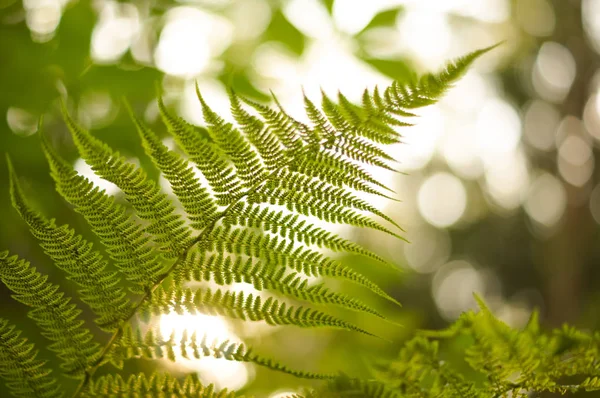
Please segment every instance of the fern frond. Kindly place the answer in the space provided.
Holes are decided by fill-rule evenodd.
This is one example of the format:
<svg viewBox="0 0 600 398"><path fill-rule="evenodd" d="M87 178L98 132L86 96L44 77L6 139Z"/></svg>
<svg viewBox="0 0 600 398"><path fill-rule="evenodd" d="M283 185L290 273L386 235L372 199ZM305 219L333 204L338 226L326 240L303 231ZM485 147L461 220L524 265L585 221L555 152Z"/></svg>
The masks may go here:
<svg viewBox="0 0 600 398"><path fill-rule="evenodd" d="M476 298L481 307L479 313L469 312L464 314L448 329L438 332L422 332L406 344L395 360L380 363L375 370L376 380L409 397L436 396L485 398L510 396L526 398L532 393L551 392L563 394L569 392L590 391L599 390L600 365L598 358L600 354L600 334L585 333L570 327L564 327L549 333L542 332L537 322L537 313L533 314L527 326L522 330L512 329L495 317L480 298ZM452 340L465 335L470 338L461 340L460 346L465 348L465 361L482 382L466 378L452 362L445 360L438 347L446 340ZM581 383L565 384L567 380L581 380Z"/></svg>
<svg viewBox="0 0 600 398"><path fill-rule="evenodd" d="M325 276L347 280L363 286L384 298L398 304L399 303L388 295L374 283L367 278L336 261L330 259L318 252L307 248L295 247L294 243L279 239L275 236L259 235L244 229L235 229L216 227L210 235L200 242L198 247L202 249L221 253L225 252L257 258L266 264L281 267L287 267L292 270L303 273L309 276Z"/></svg>
<svg viewBox="0 0 600 398"><path fill-rule="evenodd" d="M141 287L132 291L140 293L153 285L163 267L160 261L160 256L149 244L150 238L132 218L128 216L124 207L115 203L114 198L97 188L87 179L77 174L54 150L50 145L46 137L42 135L42 146L50 167L52 176L56 184L57 191L68 201L73 204L76 211L83 215L93 231L105 246L109 255L126 278Z"/></svg>
<svg viewBox="0 0 600 398"><path fill-rule="evenodd" d="M578 388L570 392L587 391L599 391L600 389L600 377L596 376L594 377L589 377L584 380L578 387Z"/></svg>
<svg viewBox="0 0 600 398"><path fill-rule="evenodd" d="M408 85L403 85L397 81L384 91L384 99L386 107L391 110L398 109L411 109L426 106L432 104L438 99L465 73L468 68L476 59L500 45L501 43L479 50L472 52L449 63L441 73L427 74L421 77L418 81Z"/></svg>
<svg viewBox="0 0 600 398"><path fill-rule="evenodd" d="M123 289L119 287L120 279L116 273L106 270L106 262L99 252L93 250L92 244L84 240L66 225L57 227L54 220L48 220L32 209L27 203L24 197L10 159L8 160L10 175L10 192L13 205L23 219L29 226L32 233L39 241L45 252L54 260L57 267L66 272L69 278L78 284L81 288L79 292L83 301L94 311L99 318L96 321L98 325L106 330L114 330L130 309L130 304Z"/></svg>
<svg viewBox="0 0 600 398"><path fill-rule="evenodd" d="M321 311L305 307L293 307L272 297L265 299L251 293L225 291L220 289L200 288L195 291L189 288L185 289L173 286L168 289L160 288L155 291L149 301L146 310L142 307L139 312L143 318L146 311L158 315L166 313L172 308L176 312L182 314L186 311L192 314L201 313L209 315L219 315L237 319L255 321L264 321L271 325L292 325L305 328L324 327L336 328L345 330L358 332L372 336L372 334L356 326Z"/></svg>
<svg viewBox="0 0 600 398"><path fill-rule="evenodd" d="M313 379L325 379L332 378L332 375L294 370L272 359L255 354L251 348L247 348L244 344L216 339L212 341L208 341L207 337L198 338L195 332L190 335L185 330L180 340L176 341L174 332L167 340L160 338L160 333L151 329L144 334L140 329L127 328L110 353L113 360L125 360L133 358L141 358L145 359L164 358L174 361L178 352L183 358L192 358L199 359L206 357L222 358L232 361L253 363L270 369L302 378Z"/></svg>
<svg viewBox="0 0 600 398"><path fill-rule="evenodd" d="M28 262L19 259L15 256L9 257L8 252L2 252L0 256L0 281L10 290L15 293L12 297L27 306L32 308L27 315L40 327L42 334L52 342L48 347L52 351L56 352L61 361L61 367L66 375L78 378L82 377L88 365L94 361L98 355L99 347L97 343L93 342L93 337L89 330L84 327L84 321L80 319L81 311L60 291L58 287L47 282L47 276L43 276L30 266ZM0 367L4 364L0 360Z"/></svg>
<svg viewBox="0 0 600 398"><path fill-rule="evenodd" d="M285 149L284 151L289 157L293 157L295 153L303 148L303 137L308 129L308 127L299 123L294 120L280 107L280 112L274 110L268 106L260 104L243 97L238 97L245 103L255 109L264 120L265 124L279 140ZM302 129L298 129L299 125ZM276 100L275 96L272 97Z"/></svg>
<svg viewBox="0 0 600 398"><path fill-rule="evenodd" d="M331 144L328 147L339 154L343 155L350 159L358 162L375 166L392 171L396 171L385 161L394 161L393 157L388 154L376 145L353 132L356 127L357 122L353 116L349 116L351 120L346 120L341 106L336 104L322 91L322 104L323 110L332 128L339 133L333 137Z"/></svg>
<svg viewBox="0 0 600 398"><path fill-rule="evenodd" d="M0 280L14 292L16 299L33 308L29 315L52 342L49 348L57 353L66 374L81 380L73 396L233 396L225 392L218 394L191 378L182 384L171 376L103 377L95 380L96 371L109 361L118 366L127 358L213 357L252 363L300 377L331 380L332 375L293 370L272 359L263 358L241 344L190 336L163 338L153 329L143 333L130 325L136 316L162 314L169 311L216 314L240 319L304 327L333 327L365 333L369 332L317 309L287 304L290 298L317 304L333 305L382 317L380 313L354 298L330 290L323 283L310 286L307 276L324 276L355 283L390 301L397 302L366 277L315 249L312 245L382 259L358 245L309 223L301 216L313 216L329 222L374 229L403 238L374 218L380 218L402 230L392 219L358 196L357 191L389 198L384 190L391 191L371 174L367 165L391 170L392 157L379 146L401 142L399 127L410 125L401 119L413 117L412 110L436 101L485 49L462 58L437 75L431 74L407 84L394 83L383 90L365 90L361 105L353 105L340 93L336 103L323 94L320 106L305 97L306 124L291 117L273 95L276 107L272 109L229 93L234 125L212 110L196 89L207 128L197 127L169 114L159 98L159 108L163 121L185 156L167 148L152 131L132 115L146 153L169 182L193 226L189 228L173 202L145 172L75 123L62 103L64 117L79 153L99 176L119 186L136 213L129 215L127 209L73 170L43 138L42 145L60 194L82 214L107 250L120 272L109 272L101 255L67 226L60 226L33 210L25 199L9 160L11 202L52 259L79 287L80 298L91 307L102 330L113 333L101 351L80 319L77 307L25 261L0 253ZM591 336L566 328L545 336L532 320L524 332L507 329L484 308L476 315L464 316L455 328L435 337L420 335L405 347L397 360L381 364L377 380L350 379L333 385L359 396L390 397L438 396L443 392L462 397L499 396L510 391L516 396L529 389L561 392L598 386L598 335ZM55 386L27 343L0 320L0 375L11 377L29 371L34 379L10 385L24 394L34 388L46 389L52 397ZM437 338L450 338L466 332L472 341L466 352L467 365L482 367L485 382L475 385L439 358ZM276 295L270 298L231 290L232 282L244 282ZM182 285L189 279L219 284L220 288L191 290ZM121 273L139 296L132 304L121 286ZM560 376L586 377L583 387L560 384ZM261 204L282 205L286 210L267 208ZM508 374L519 366L518 378ZM194 164L203 176L195 176ZM490 366L483 368L485 356ZM192 228L200 232L192 237Z"/></svg>
<svg viewBox="0 0 600 398"><path fill-rule="evenodd" d="M296 135L300 138L303 144L304 149L319 149L319 137L317 132L309 126L297 120L289 115L278 99L272 91L271 93L272 98L277 108L277 110L281 117L287 124L291 125L294 130Z"/></svg>
<svg viewBox="0 0 600 398"><path fill-rule="evenodd" d="M215 201L204 187L201 186L188 162L175 152L170 150L164 145L160 141L157 136L138 119L130 109L130 115L136 126L138 133L142 140L144 148L148 154L170 183L174 193L181 203L194 229L201 230L205 228L209 223L216 219L218 208Z"/></svg>
<svg viewBox="0 0 600 398"><path fill-rule="evenodd" d="M299 158L299 160L292 165L291 170L313 177L314 177L338 187L346 187L392 200L392 198L384 194L373 188L370 184L379 186L389 191L393 191L377 181L366 171L359 166L346 159L341 155L325 151L314 153L307 151L306 155Z"/></svg>
<svg viewBox="0 0 600 398"><path fill-rule="evenodd" d="M258 118L248 113L242 106L239 97L231 90L229 94L231 105L231 112L236 122L250 143L255 147L268 170L272 171L280 167L284 167L286 162L285 147L272 129L266 126L265 123Z"/></svg>
<svg viewBox="0 0 600 398"><path fill-rule="evenodd" d="M260 158L243 135L234 127L229 123L227 123L208 106L201 94L197 84L196 85L196 92L202 108L203 115L208 127L208 132L213 140L230 159L236 168L236 174L240 179L245 187L249 188L253 187L258 179L263 179L266 175Z"/></svg>
<svg viewBox="0 0 600 398"><path fill-rule="evenodd" d="M191 242L191 231L184 225L184 221L176 213L173 205L166 196L153 181L149 180L144 171L133 164L128 162L119 154L77 125L71 118L63 103L63 114L74 141L82 157L98 175L118 186L125 194L127 199L137 212L139 217L149 222L147 232L155 236L154 240L161 245L167 257L174 258L185 251Z"/></svg>
<svg viewBox="0 0 600 398"><path fill-rule="evenodd" d="M348 140L346 145L339 145L343 141L345 137L352 137L357 138L353 134L354 127L344 120L342 113L339 112L336 105L322 92L322 105L324 114L311 102L306 97L305 100L307 107L307 114L315 126L319 131L326 132L327 137L323 145L328 151L324 153L326 156L327 166L339 169L344 172L346 176L356 177L367 183L373 184L393 192L392 190L377 181L358 165L351 162L345 159L357 160L364 163L376 165L389 170L394 170L378 158L383 157L390 160L390 156L380 149L366 141L355 140ZM354 148L348 143L357 145Z"/></svg>
<svg viewBox="0 0 600 398"><path fill-rule="evenodd" d="M323 146L327 146L331 145L335 138L337 132L333 128L328 122L325 116L320 111L316 105L303 93L305 112L313 126L311 130L313 140L320 143L323 142Z"/></svg>
<svg viewBox="0 0 600 398"><path fill-rule="evenodd" d="M370 228L384 232L402 240L401 236L391 231L374 221L370 218L359 213L348 207L321 199L313 192L304 192L291 189L286 189L285 185L289 185L291 181L279 180L263 186L259 191L248 196L248 201L252 204L267 204L285 206L289 211L298 213L305 216L312 216L324 221L331 223L344 224L353 226Z"/></svg>
<svg viewBox="0 0 600 398"><path fill-rule="evenodd" d="M384 259L372 252L351 241L344 239L337 235L317 226L311 224L305 220L300 220L298 214L287 214L283 211L277 211L250 204L238 203L223 220L224 226L240 226L260 229L277 234L284 238L309 245L315 245L337 251L342 251L361 255L372 258L383 263L387 263ZM343 201L343 193L335 197ZM319 192L324 192L320 190L315 190Z"/></svg>
<svg viewBox="0 0 600 398"><path fill-rule="evenodd" d="M45 362L36 358L38 353L34 351L34 344L29 344L26 339L19 337L21 332L17 330L5 320L0 318L0 375L5 381L6 386L16 398L29 398L33 397L46 398L62 397L63 393L62 389L55 378L51 376L51 370L44 367Z"/></svg>
<svg viewBox="0 0 600 398"><path fill-rule="evenodd" d="M119 375L109 375L103 376L91 382L87 391L82 394L83 397L97 397L102 396L118 398L143 397L169 398L174 397L219 398L236 398L236 392L224 390L217 392L213 384L206 386L203 385L196 374L189 375L182 381L167 373L155 373L149 376L139 372L139 374L131 375L126 379Z"/></svg>
<svg viewBox="0 0 600 398"><path fill-rule="evenodd" d="M234 282L239 283L244 282L250 284L257 290L268 290L298 299L317 304L335 304L350 310L369 313L378 317L385 319L378 311L357 300L342 294L331 291L322 284L309 286L307 280L295 272L287 273L285 268L274 268L259 261L255 262L250 258L244 261L239 257L232 261L230 257L225 257L221 255L210 255L207 260L204 253L200 254L194 250L186 260L177 274L177 280L213 281L220 285L229 285Z"/></svg>
<svg viewBox="0 0 600 398"><path fill-rule="evenodd" d="M311 211L305 210L303 214L307 212L311 215L317 216L319 212L318 209L331 205L336 205L340 207L339 212L343 212L348 208L367 212L376 215L389 222L401 230L403 229L391 218L365 201L357 197L350 192L307 175L295 172L280 172L276 178L266 183L265 186L257 191L256 195L265 195L270 198L272 205L278 202L272 203L275 198L279 198L287 192L286 198L290 197L288 208L296 206L296 203L303 205L315 207L316 209ZM368 221L363 218L363 222L367 222L369 226L380 231L382 227L377 225L372 221ZM327 212L332 214L327 218L323 217L323 221L334 222L328 220L336 220L336 212ZM336 222L354 225L362 225L346 221L343 218ZM278 200L283 206L287 203L283 200ZM297 199L295 194L302 195L307 195ZM273 194L272 190L279 190ZM386 229L382 232L390 233ZM252 198L255 196L251 195L248 197Z"/></svg>
<svg viewBox="0 0 600 398"><path fill-rule="evenodd" d="M163 121L176 141L202 173L209 183L217 198L217 204L225 206L230 204L239 197L242 187L233 167L226 160L225 155L213 141L207 131L191 125L180 118L169 114L161 99L159 97L159 108L161 115Z"/></svg>

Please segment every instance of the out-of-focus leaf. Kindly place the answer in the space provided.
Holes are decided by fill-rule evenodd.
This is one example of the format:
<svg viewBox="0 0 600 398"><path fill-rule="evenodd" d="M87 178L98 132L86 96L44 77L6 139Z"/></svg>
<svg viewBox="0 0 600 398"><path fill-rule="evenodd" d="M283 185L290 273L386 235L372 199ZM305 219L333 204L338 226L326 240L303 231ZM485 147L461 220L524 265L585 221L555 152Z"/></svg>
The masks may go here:
<svg viewBox="0 0 600 398"><path fill-rule="evenodd" d="M381 59L365 57L361 57L361 60L368 64L383 74L395 80L402 82L407 82L414 78L415 75L413 70L405 59Z"/></svg>
<svg viewBox="0 0 600 398"><path fill-rule="evenodd" d="M404 11L404 7L396 7L381 12L375 15L371 21L365 27L359 34L364 32L370 29L380 27L393 27L396 23L398 16Z"/></svg>
<svg viewBox="0 0 600 398"><path fill-rule="evenodd" d="M330 15L332 14L333 7L335 0L321 0L322 2L325 6Z"/></svg>
<svg viewBox="0 0 600 398"><path fill-rule="evenodd" d="M90 50L91 36L96 20L96 14L93 9L91 2L77 2L67 7L64 12L57 30L56 36L53 40L56 46L55 50L52 54L52 62L60 66L65 76L71 79L76 79L90 62Z"/></svg>
<svg viewBox="0 0 600 398"><path fill-rule="evenodd" d="M0 10L6 9L11 6L15 4L16 4L16 0L0 0Z"/></svg>
<svg viewBox="0 0 600 398"><path fill-rule="evenodd" d="M12 26L0 26L0 48L2 52L0 66L0 111L4 120L6 109L10 106L17 106L23 108L41 110L53 94L52 78L48 73L47 58L50 52L50 45L34 43L30 39L28 29L23 24Z"/></svg>
<svg viewBox="0 0 600 398"><path fill-rule="evenodd" d="M303 53L305 46L305 36L289 22L280 9L275 9L273 13L270 24L266 30L264 36L264 41L277 41L283 44L287 47L294 53L299 56Z"/></svg>
<svg viewBox="0 0 600 398"><path fill-rule="evenodd" d="M89 2L78 2L66 9L63 15L55 37L47 43L33 43L29 30L24 22L12 24L0 24L0 51L1 55L0 68L0 113L5 115L5 109L11 106L15 106L30 110L41 111L47 107L49 102L58 95L56 84L57 80L69 81L76 80L89 61L89 54L91 33L96 18Z"/></svg>
<svg viewBox="0 0 600 398"><path fill-rule="evenodd" d="M265 93L257 89L253 84L248 74L248 70L225 70L218 76L218 80L226 86L231 88L238 94L260 101L268 101L272 98Z"/></svg>
<svg viewBox="0 0 600 398"><path fill-rule="evenodd" d="M99 89L110 92L114 98L118 98L123 95L131 100L143 99L148 100L154 97L155 93L155 84L161 80L162 73L156 69L137 65L95 65L86 70L86 72L80 76L80 81L81 85L88 89Z"/></svg>

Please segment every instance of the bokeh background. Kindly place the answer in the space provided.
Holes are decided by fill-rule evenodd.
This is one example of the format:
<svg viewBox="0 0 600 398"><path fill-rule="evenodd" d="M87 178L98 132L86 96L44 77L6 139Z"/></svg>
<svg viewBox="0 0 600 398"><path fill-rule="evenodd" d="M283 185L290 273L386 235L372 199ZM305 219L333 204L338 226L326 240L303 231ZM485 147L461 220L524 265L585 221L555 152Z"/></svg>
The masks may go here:
<svg viewBox="0 0 600 398"><path fill-rule="evenodd" d="M260 351L304 370L362 373L373 356L392 356L416 328L443 328L463 311L474 307L472 292L479 292L499 317L514 327L523 326L533 308L538 308L547 327L569 322L585 329L597 329L600 323L600 227L600 178L595 166L600 140L600 0L285 0L140 0L136 1L0 0L0 152L10 152L29 198L45 214L71 226L94 242L85 222L55 193L35 130L39 116L45 115L45 133L81 173L91 177L89 167L78 157L58 111L57 99L68 92L68 104L83 126L133 160L153 170L119 101L124 95L146 121L164 135L164 129L157 120L156 85L161 85L168 106L193 123L203 124L194 89L195 79L214 110L227 114L226 86L257 100L268 101L271 89L294 116L302 118L302 89L315 100L321 88L330 95L340 90L356 101L364 89L440 68L449 59L503 40L504 44L482 58L440 103L420 111L415 127L401 129L406 142L392 149L403 174L381 175L396 191L401 203L375 202L405 228L410 245L372 232L341 230L396 263L401 273L388 272L360 258L341 259L369 274L404 305L399 309L366 295L363 299L384 308L387 315L401 327L351 313L339 315L369 328L393 343L335 331L314 331L232 323L216 317L168 315L158 322L165 332L186 328L255 343ZM298 390L305 382L247 365L204 359L169 368L181 372L199 371L205 380L265 397ZM22 255L71 293L75 290L58 274L10 205L5 158L0 159L0 247ZM25 335L43 347L43 341L2 285L0 289L0 315L24 324ZM125 369L131 371L150 366L140 361ZM100 180L96 182L117 196L115 187ZM340 285L341 289L363 296L360 290Z"/></svg>

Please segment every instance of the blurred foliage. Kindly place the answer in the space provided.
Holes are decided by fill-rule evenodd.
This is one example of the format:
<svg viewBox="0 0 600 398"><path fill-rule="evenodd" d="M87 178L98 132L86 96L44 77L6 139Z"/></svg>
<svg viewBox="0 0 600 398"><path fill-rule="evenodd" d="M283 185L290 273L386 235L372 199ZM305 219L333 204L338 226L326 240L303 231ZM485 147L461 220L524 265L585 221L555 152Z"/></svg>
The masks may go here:
<svg viewBox="0 0 600 398"><path fill-rule="evenodd" d="M343 375L314 392L314 397L343 397L360 396L376 398L413 398L430 397L469 398L506 397L521 398L536 396L543 392L568 393L583 393L600 390L597 359L599 354L600 333L588 334L567 326L546 333L541 330L537 312L533 313L526 326L521 330L512 329L497 319L478 297L480 312L465 312L448 329L437 331L421 331L404 345L397 357L391 360L374 360L371 378L353 378Z"/></svg>

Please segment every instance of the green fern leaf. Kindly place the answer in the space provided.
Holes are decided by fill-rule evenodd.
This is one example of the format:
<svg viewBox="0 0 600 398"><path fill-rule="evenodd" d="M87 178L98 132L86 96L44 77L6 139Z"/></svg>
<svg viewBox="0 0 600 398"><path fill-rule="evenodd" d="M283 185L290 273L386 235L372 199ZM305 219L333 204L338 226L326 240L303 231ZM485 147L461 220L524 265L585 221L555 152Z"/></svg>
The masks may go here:
<svg viewBox="0 0 600 398"><path fill-rule="evenodd" d="M462 77L468 68L476 59L500 45L501 43L479 50L475 51L448 64L445 69L440 73L423 75L418 81L408 85L402 85L398 80L385 90L384 97L385 110L394 110L411 109L426 106L432 104L438 99L461 77Z"/></svg>
<svg viewBox="0 0 600 398"><path fill-rule="evenodd" d="M5 381L7 387L16 398L29 398L33 397L46 398L63 397L62 389L55 378L51 377L51 370L44 368L45 362L35 358L37 354L34 350L33 344L28 344L27 340L19 337L21 333L12 326L5 320L0 318L0 375Z"/></svg>
<svg viewBox="0 0 600 398"><path fill-rule="evenodd" d="M260 291L265 289L298 299L317 304L329 304L338 305L350 310L369 313L378 317L385 319L378 311L366 305L360 301L329 290L324 284L309 286L307 280L295 272L287 273L285 268L274 268L260 262L255 262L250 258L244 261L239 257L232 261L230 257L225 257L221 255L212 255L206 260L204 254L192 252L181 268L177 280L213 281L220 285L229 285L234 282L239 283L243 282L251 284L256 289Z"/></svg>
<svg viewBox="0 0 600 398"><path fill-rule="evenodd" d="M241 183L236 175L232 166L226 160L225 155L213 141L206 130L202 130L185 122L181 118L175 117L169 114L161 99L159 97L159 108L164 123L177 142L202 173L209 183L216 196L218 205L228 205L234 202L239 196L242 189Z"/></svg>
<svg viewBox="0 0 600 398"><path fill-rule="evenodd" d="M476 297L480 307L479 313L469 312L464 314L448 329L441 331L424 331L406 344L396 359L388 362L382 361L375 369L376 380L409 397L436 396L485 398L510 396L526 398L533 393L550 392L562 394L581 391L593 391L598 389L597 378L600 373L600 366L597 359L600 354L600 334L585 333L570 327L557 328L550 334L541 332L537 319L537 312L533 314L527 326L522 330L512 329L496 318L480 298ZM465 348L465 360L473 372L481 376L478 382L468 379L450 362L444 360L438 348L444 341L464 337L459 345ZM582 380L581 384L563 384L569 380Z"/></svg>
<svg viewBox="0 0 600 398"><path fill-rule="evenodd" d="M265 299L251 293L225 291L218 289L201 288L196 290L179 288L175 286L168 289L159 288L153 294L147 306L147 311L157 315L168 312L171 307L178 313L182 314L186 311L192 314L199 313L211 315L221 315L236 319L255 321L264 321L271 325L292 325L305 328L324 327L336 328L363 333L372 336L372 334L360 328L318 310L309 308L288 306L283 302L272 297ZM140 314L144 314L144 308L140 308Z"/></svg>
<svg viewBox="0 0 600 398"><path fill-rule="evenodd" d="M236 173L245 187L249 188L253 187L258 179L263 179L266 175L259 157L250 144L240 132L230 124L226 122L209 107L202 97L197 84L196 86L196 92L202 107L204 118L208 126L208 130L213 140L232 161L236 169Z"/></svg>
<svg viewBox="0 0 600 398"><path fill-rule="evenodd" d="M67 226L60 227L33 210L25 199L10 163L10 190L14 206L59 268L80 287L80 298L91 307L102 330L113 333L101 351L79 319L80 312L73 303L24 261L0 254L0 280L14 292L16 299L33 308L29 315L52 342L49 349L56 352L67 375L82 379L73 396L234 396L225 392L218 394L191 378L182 383L172 376L135 375L126 379L110 375L95 379L95 372L109 361L118 366L130 358L214 357L253 363L303 378L332 379L332 375L291 370L277 361L259 356L241 344L188 337L163 339L152 329L145 333L130 326L136 316L160 315L170 311L224 315L238 319L304 327L332 327L366 333L360 328L317 309L287 304L289 299L337 306L382 317L378 311L351 297L332 291L322 283L310 286L307 276L327 277L359 284L381 297L397 302L369 279L311 246L358 254L385 261L360 246L312 224L303 215L346 225L370 228L403 238L371 217L378 217L402 230L390 217L358 197L357 191L389 198L383 190L391 191L371 175L367 165L391 170L392 157L380 147L402 140L397 128L410 125L402 119L413 117L412 110L436 101L479 55L490 49L484 49L457 60L441 73L403 84L396 82L384 89L365 90L361 105L353 105L340 93L336 103L323 94L320 106L305 97L306 124L295 119L286 112L274 95L275 109L229 94L234 124L228 123L210 108L197 90L207 128L196 127L168 113L160 98L158 104L163 121L186 157L166 147L148 127L131 115L146 152L171 185L197 234L193 236L172 200L142 170L76 124L62 105L65 120L80 154L97 175L117 185L133 208L134 215L75 171L51 147L45 138L41 141L59 193L82 214L111 256L119 272L109 272L101 255ZM450 330L435 335L422 334L407 344L397 360L381 363L375 379L337 378L329 392L346 389L352 395L380 397L434 397L444 393L464 397L498 396L512 391L516 397L529 389L560 392L597 388L598 337L565 328L548 335L541 333L534 320L524 331L515 331L498 322L483 305L481 313L464 315ZM48 376L28 345L0 321L0 375L11 378L25 370L41 380ZM437 339L450 339L465 333L473 339L465 354L467 364L477 367L487 381L476 385L439 358ZM241 281L278 296L269 297L233 291L230 284ZM54 393L53 381L9 384L21 392L38 387ZM219 288L191 290L182 284L191 279L223 286ZM129 302L121 285L121 273L139 296L134 304ZM586 377L584 387L561 384L560 376ZM15 358L23 358L22 366L12 364ZM188 160L202 173L198 178ZM273 209L265 205L279 205L286 209Z"/></svg>
<svg viewBox="0 0 600 398"><path fill-rule="evenodd" d="M209 223L216 219L218 209L215 201L208 192L195 177L193 170L189 167L188 162L183 159L175 152L170 150L162 144L156 135L139 121L130 110L130 114L135 124L142 141L147 154L152 158L154 162L162 172L171 185L175 194L183 206L194 229L201 230L205 228Z"/></svg>
<svg viewBox="0 0 600 398"><path fill-rule="evenodd" d="M32 308L27 315L40 327L42 334L52 342L48 347L52 351L56 352L61 361L61 366L65 374L77 378L82 377L88 365L96 360L99 349L98 344L92 341L92 336L89 330L83 326L84 322L80 318L81 312L71 300L58 290L58 287L47 282L47 276L42 276L24 260L20 260L15 256L9 257L7 252L0 253L0 281L14 293L13 298ZM1 368L4 361L0 361ZM7 335L12 335L10 331Z"/></svg>
<svg viewBox="0 0 600 398"><path fill-rule="evenodd" d="M305 398L349 398L353 397L376 398L404 398L408 396L395 391L381 382L376 380L364 380L356 378L352 378L345 375L340 375L318 389L309 391ZM425 392L418 397L430 397Z"/></svg>
<svg viewBox="0 0 600 398"><path fill-rule="evenodd" d="M255 109L264 120L265 124L279 140L285 149L284 152L288 157L294 157L297 152L303 148L303 138L308 130L308 127L292 119L283 109L279 104L274 95L272 95L279 107L279 112L265 105L259 104L243 97L238 97L245 103Z"/></svg>
<svg viewBox="0 0 600 398"><path fill-rule="evenodd" d="M345 187L375 195L389 199L393 199L388 196L374 189L370 184L378 186L391 191L391 190L376 180L367 172L358 165L353 163L346 159L341 155L332 153L327 151L323 151L316 153L307 150L305 156L300 157L298 161L292 164L290 170L314 177L338 187Z"/></svg>
<svg viewBox="0 0 600 398"><path fill-rule="evenodd" d="M132 291L140 293L154 284L163 268L160 259L160 255L149 245L150 237L142 231L141 227L127 214L125 208L115 203L114 198L101 191L85 178L79 175L62 159L58 155L50 145L46 137L42 135L42 146L50 167L52 176L56 183L57 191L68 201L74 205L76 211L84 216L94 233L99 236L108 253L123 274L141 288Z"/></svg>
<svg viewBox="0 0 600 398"><path fill-rule="evenodd" d="M66 225L57 227L54 220L48 220L33 210L26 202L10 159L8 160L10 179L10 192L13 205L30 228L33 235L40 240L41 244L48 256L52 258L57 266L68 274L68 277L82 287L79 291L82 299L99 317L96 321L100 327L108 331L116 329L119 322L125 318L130 309L130 305L125 293L119 286L120 280L115 272L109 272L106 268L106 262L98 252L92 250L92 244L84 240Z"/></svg>
<svg viewBox="0 0 600 398"><path fill-rule="evenodd" d="M403 240L403 238L380 226L375 222L364 217L359 217L362 221L354 221L346 219L342 215L353 209L371 213L380 217L402 230L400 226L389 217L371 205L346 190L297 172L282 172L277 175L277 178L266 183L263 188L258 190L256 194L250 196L250 200L256 197L262 197L262 201L267 201L272 204L279 204L288 206L292 212L295 207L300 209L301 214L316 216L325 221L343 223L351 225L366 226L391 234ZM337 212L332 211L320 217L318 209L328 206L338 206ZM306 209L297 206L307 206Z"/></svg>
<svg viewBox="0 0 600 398"><path fill-rule="evenodd" d="M223 252L254 257L266 264L282 267L286 267L309 276L325 276L343 279L362 285L376 294L393 302L398 303L370 280L338 262L329 259L320 253L303 247L296 247L294 243L285 241L272 236L255 234L245 229L235 229L216 227L207 238L199 242L199 248L209 251Z"/></svg>
<svg viewBox="0 0 600 398"><path fill-rule="evenodd" d="M284 151L284 145L280 140L276 133L258 118L250 114L243 108L239 97L231 90L229 94L230 99L232 116L251 144L255 147L264 163L267 170L272 171L278 168L285 166L286 159L286 155Z"/></svg>
<svg viewBox="0 0 600 398"><path fill-rule="evenodd" d="M270 369L302 378L313 379L325 379L332 378L332 375L294 370L272 359L255 354L253 350L240 343L233 343L227 340L216 339L210 342L205 336L199 339L194 332L191 336L185 331L180 340L176 341L174 333L167 340L160 338L160 333L151 329L144 334L138 329L126 328L123 334L114 347L111 356L120 359L142 358L144 359L167 358L175 362L176 351L184 358L193 358L198 359L205 357L223 358L232 361L253 363Z"/></svg>
<svg viewBox="0 0 600 398"><path fill-rule="evenodd" d="M308 221L299 219L299 215L295 214L287 214L283 211L277 211L250 204L239 203L232 209L230 214L224 218L223 222L225 226L240 226L260 229L277 234L284 238L309 245L315 245L337 251L342 251L361 255L372 258L383 263L387 262L379 256L355 243L341 237L322 228L312 225ZM330 195L339 200L344 200L344 193L342 192L338 195ZM323 193L324 190L319 189L314 191Z"/></svg>
<svg viewBox="0 0 600 398"><path fill-rule="evenodd" d="M166 256L174 258L185 251L191 243L191 231L187 228L179 215L175 214L174 207L154 182L149 180L143 170L128 162L116 152L81 128L72 120L63 103L63 114L74 141L83 159L102 177L118 186L125 194L127 199L135 209L140 218L149 221L150 225L146 228L147 232L155 236L155 241L162 246Z"/></svg>
<svg viewBox="0 0 600 398"><path fill-rule="evenodd" d="M386 161L395 161L393 157L388 154L376 145L370 142L359 135L353 133L358 123L355 116L348 116L344 115L342 106L335 103L322 91L322 104L323 110L332 128L339 132L345 132L335 135L330 146L332 150L353 160L358 162L383 168L392 171L396 171ZM351 120L346 120L347 116Z"/></svg>
<svg viewBox="0 0 600 398"><path fill-rule="evenodd" d="M403 237L382 226L368 217L346 206L325 200L319 198L320 194L328 194L322 191L316 194L312 191L304 192L291 189L286 187L293 184L292 180L279 179L270 184L263 186L259 191L248 196L248 201L252 204L267 204L285 206L289 211L298 213L305 216L313 216L330 223L345 224L353 226L369 228L384 232L400 239Z"/></svg>
<svg viewBox="0 0 600 398"><path fill-rule="evenodd" d="M103 397L122 398L147 397L155 397L159 398L176 397L215 398L235 398L237 395L233 392L229 392L225 389L217 392L213 384L204 386L195 374L187 376L182 382L173 376L167 373L155 373L150 376L141 373L130 376L126 379L119 375L109 375L103 376L91 382L88 390L81 395L84 397Z"/></svg>

